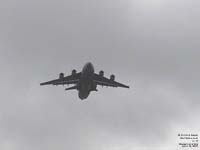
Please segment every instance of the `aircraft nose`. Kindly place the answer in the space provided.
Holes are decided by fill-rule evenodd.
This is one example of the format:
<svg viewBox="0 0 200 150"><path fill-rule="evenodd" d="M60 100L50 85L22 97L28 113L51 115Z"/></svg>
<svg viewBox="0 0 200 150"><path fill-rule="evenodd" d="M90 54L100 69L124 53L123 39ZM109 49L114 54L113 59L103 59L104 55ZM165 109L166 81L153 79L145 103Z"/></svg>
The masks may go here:
<svg viewBox="0 0 200 150"><path fill-rule="evenodd" d="M91 62L88 62L87 65L91 67L92 66L93 66Z"/></svg>
<svg viewBox="0 0 200 150"><path fill-rule="evenodd" d="M90 67L91 72L94 72L94 68L91 62L88 62L87 66L88 66L89 69Z"/></svg>

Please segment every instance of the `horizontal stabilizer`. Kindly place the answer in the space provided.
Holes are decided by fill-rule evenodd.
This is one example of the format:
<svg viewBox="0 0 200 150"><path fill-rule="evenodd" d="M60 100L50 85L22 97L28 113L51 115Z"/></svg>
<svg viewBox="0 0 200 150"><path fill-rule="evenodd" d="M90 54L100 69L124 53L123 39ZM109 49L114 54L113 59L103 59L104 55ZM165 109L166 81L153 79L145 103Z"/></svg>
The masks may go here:
<svg viewBox="0 0 200 150"><path fill-rule="evenodd" d="M77 89L77 85L75 85L75 86L64 89L66 90L70 90Z"/></svg>

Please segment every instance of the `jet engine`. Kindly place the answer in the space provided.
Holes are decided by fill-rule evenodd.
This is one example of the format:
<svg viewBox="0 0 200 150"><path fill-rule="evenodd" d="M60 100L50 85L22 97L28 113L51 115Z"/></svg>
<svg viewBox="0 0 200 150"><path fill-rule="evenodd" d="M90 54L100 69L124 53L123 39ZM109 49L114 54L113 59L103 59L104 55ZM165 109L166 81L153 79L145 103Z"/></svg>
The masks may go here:
<svg viewBox="0 0 200 150"><path fill-rule="evenodd" d="M59 79L63 79L64 77L64 73L60 73L59 75Z"/></svg>
<svg viewBox="0 0 200 150"><path fill-rule="evenodd" d="M72 76L76 74L76 70L74 68L72 71Z"/></svg>
<svg viewBox="0 0 200 150"><path fill-rule="evenodd" d="M115 75L112 74L110 77L110 80L114 81L115 79Z"/></svg>
<svg viewBox="0 0 200 150"><path fill-rule="evenodd" d="M104 75L104 71L101 70L99 73L99 74L102 78Z"/></svg>

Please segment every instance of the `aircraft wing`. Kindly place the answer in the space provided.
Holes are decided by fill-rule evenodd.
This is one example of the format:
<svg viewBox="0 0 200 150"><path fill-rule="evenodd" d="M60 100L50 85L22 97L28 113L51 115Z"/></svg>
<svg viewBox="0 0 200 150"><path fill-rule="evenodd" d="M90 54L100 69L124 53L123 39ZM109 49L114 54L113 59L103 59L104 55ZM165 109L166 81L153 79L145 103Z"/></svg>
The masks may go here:
<svg viewBox="0 0 200 150"><path fill-rule="evenodd" d="M105 77L100 76L100 75L95 73L93 78L94 82L98 85L107 86L114 87L118 87L129 88L129 86L123 84L109 79Z"/></svg>
<svg viewBox="0 0 200 150"><path fill-rule="evenodd" d="M80 78L81 74L81 72L79 73L74 74L76 75L71 75L61 78L60 78L53 80L41 83L39 84L42 85L57 85L72 84L77 84Z"/></svg>

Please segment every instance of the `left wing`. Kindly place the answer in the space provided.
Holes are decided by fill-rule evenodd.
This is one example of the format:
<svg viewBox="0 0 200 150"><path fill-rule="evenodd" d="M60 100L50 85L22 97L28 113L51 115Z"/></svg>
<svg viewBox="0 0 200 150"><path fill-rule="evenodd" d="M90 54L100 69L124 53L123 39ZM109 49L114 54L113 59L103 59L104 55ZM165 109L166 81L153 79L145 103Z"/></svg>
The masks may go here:
<svg viewBox="0 0 200 150"><path fill-rule="evenodd" d="M67 76L62 78L60 78L53 80L41 83L39 84L42 85L57 85L72 84L77 84L80 78L81 74L81 72L79 73L75 73L77 74Z"/></svg>
<svg viewBox="0 0 200 150"><path fill-rule="evenodd" d="M102 76L100 76L100 75L95 73L93 78L94 82L98 85L107 86L114 87L118 87L129 88L129 86L123 84L115 81Z"/></svg>

